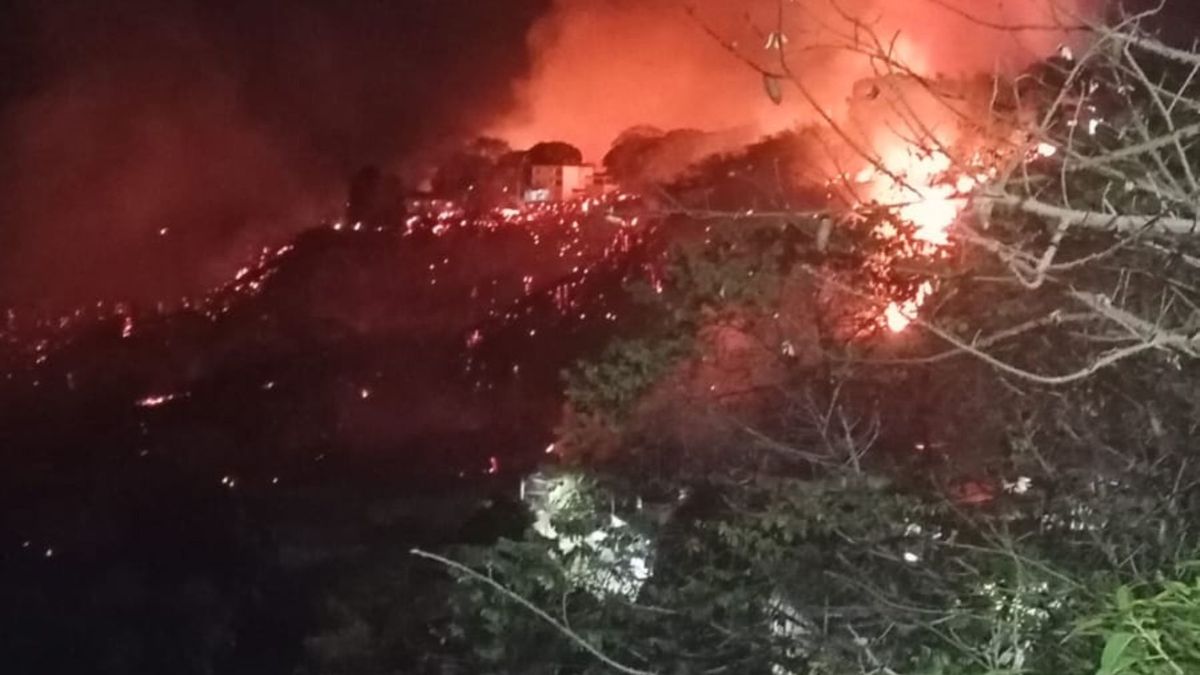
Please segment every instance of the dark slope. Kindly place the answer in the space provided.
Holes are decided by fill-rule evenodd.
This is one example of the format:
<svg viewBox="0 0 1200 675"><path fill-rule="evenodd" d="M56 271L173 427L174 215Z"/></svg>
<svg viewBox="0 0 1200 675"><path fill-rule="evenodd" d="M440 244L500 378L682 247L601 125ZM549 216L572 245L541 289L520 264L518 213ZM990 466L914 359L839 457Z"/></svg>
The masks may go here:
<svg viewBox="0 0 1200 675"><path fill-rule="evenodd" d="M243 271L237 280L187 309L161 314L109 310L38 335L38 342L10 334L9 368L0 382L0 625L8 673L292 672L302 655L301 636L311 633L322 590L356 566L397 556L414 544L436 545L484 535L512 519L483 507L505 503L521 473L538 462L561 407L559 371L603 344L629 303L622 285L640 270L650 246L604 207L590 213L545 211L519 223L489 219L476 224L415 222L409 228L316 229Z"/></svg>

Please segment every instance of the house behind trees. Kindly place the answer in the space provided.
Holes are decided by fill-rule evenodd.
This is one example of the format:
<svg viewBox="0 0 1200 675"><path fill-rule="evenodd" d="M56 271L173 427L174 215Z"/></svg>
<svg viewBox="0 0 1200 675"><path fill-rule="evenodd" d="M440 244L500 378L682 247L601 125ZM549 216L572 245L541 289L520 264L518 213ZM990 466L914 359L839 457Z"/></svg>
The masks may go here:
<svg viewBox="0 0 1200 675"><path fill-rule="evenodd" d="M530 167L530 177L525 193L525 201L530 202L557 202L586 197L596 193L596 177L595 166L588 164L578 165L534 165Z"/></svg>

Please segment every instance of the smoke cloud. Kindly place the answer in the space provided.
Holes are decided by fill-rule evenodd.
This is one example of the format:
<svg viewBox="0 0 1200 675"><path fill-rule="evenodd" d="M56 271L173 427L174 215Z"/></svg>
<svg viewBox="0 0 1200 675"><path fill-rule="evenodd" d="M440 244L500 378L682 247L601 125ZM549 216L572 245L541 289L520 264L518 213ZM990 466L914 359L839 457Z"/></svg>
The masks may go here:
<svg viewBox="0 0 1200 675"><path fill-rule="evenodd" d="M388 165L420 147L470 135L511 104L510 82L528 69L524 37L549 0L480 3L475 0L344 1L114 0L109 2L16 0L0 4L0 303L62 308L97 299L171 300L225 279L254 249L339 212L349 176L365 163Z"/></svg>
<svg viewBox="0 0 1200 675"><path fill-rule="evenodd" d="M520 107L495 127L495 132L521 145L552 136L578 143L590 158L598 160L620 131L638 125L719 130L752 125L765 134L815 119L811 108L792 98L779 107L768 100L761 77L740 58L773 67L779 62L766 45L779 25L779 0L555 0L553 10L533 27L529 40L535 59L533 73L519 85ZM1069 23L1094 3L1088 0L864 0L790 0L784 3L784 29L792 68L824 108L835 114L842 110L855 82L873 73L869 60L845 48L854 44L857 19L859 39L867 39L866 28L895 49L896 56L924 75L960 75L994 71L1011 72L1050 54L1066 37L1055 31L1012 32L985 28L980 22L1008 25Z"/></svg>

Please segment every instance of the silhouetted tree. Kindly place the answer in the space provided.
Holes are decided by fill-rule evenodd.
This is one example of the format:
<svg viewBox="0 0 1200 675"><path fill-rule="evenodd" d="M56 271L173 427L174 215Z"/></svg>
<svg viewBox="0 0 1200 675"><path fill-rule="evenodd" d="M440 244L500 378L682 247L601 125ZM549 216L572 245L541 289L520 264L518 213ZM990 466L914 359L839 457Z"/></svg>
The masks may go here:
<svg viewBox="0 0 1200 675"><path fill-rule="evenodd" d="M619 135L608 152L603 159L603 165L610 175L619 180L626 180L635 175L639 172L642 160L646 153L658 143L665 134L661 129L644 125L630 128Z"/></svg>
<svg viewBox="0 0 1200 675"><path fill-rule="evenodd" d="M567 143L559 141L551 141L539 143L530 148L527 154L530 163L537 165L578 165L583 163L583 153L577 148Z"/></svg>
<svg viewBox="0 0 1200 675"><path fill-rule="evenodd" d="M347 222L376 226L395 225L401 222L405 215L402 186L398 177L393 174L385 172L375 165L369 165L359 170L351 180L346 215Z"/></svg>

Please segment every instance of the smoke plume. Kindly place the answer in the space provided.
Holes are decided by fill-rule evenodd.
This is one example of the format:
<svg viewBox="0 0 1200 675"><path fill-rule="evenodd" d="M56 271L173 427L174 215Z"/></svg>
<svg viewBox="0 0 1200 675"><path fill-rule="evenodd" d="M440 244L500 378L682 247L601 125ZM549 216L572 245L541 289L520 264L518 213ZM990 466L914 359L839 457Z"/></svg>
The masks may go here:
<svg viewBox="0 0 1200 675"><path fill-rule="evenodd" d="M599 159L620 131L638 125L716 130L755 125L763 134L815 119L812 108L791 96L780 106L769 101L761 77L743 58L771 68L778 64L777 53L768 48L771 33L784 33L792 69L822 106L835 114L842 109L855 81L873 74L870 62L849 48L872 33L915 70L927 75L960 75L994 71L1011 72L1050 54L1066 38L1062 32L1046 30L1015 32L986 27L984 23L1013 26L1070 23L1093 2L1089 0L850 0L788 0L783 3L783 30L779 32L780 0L555 0L552 12L536 24L528 39L535 56L533 74L519 85L520 106L494 129L518 145L551 136L577 142L591 159Z"/></svg>

